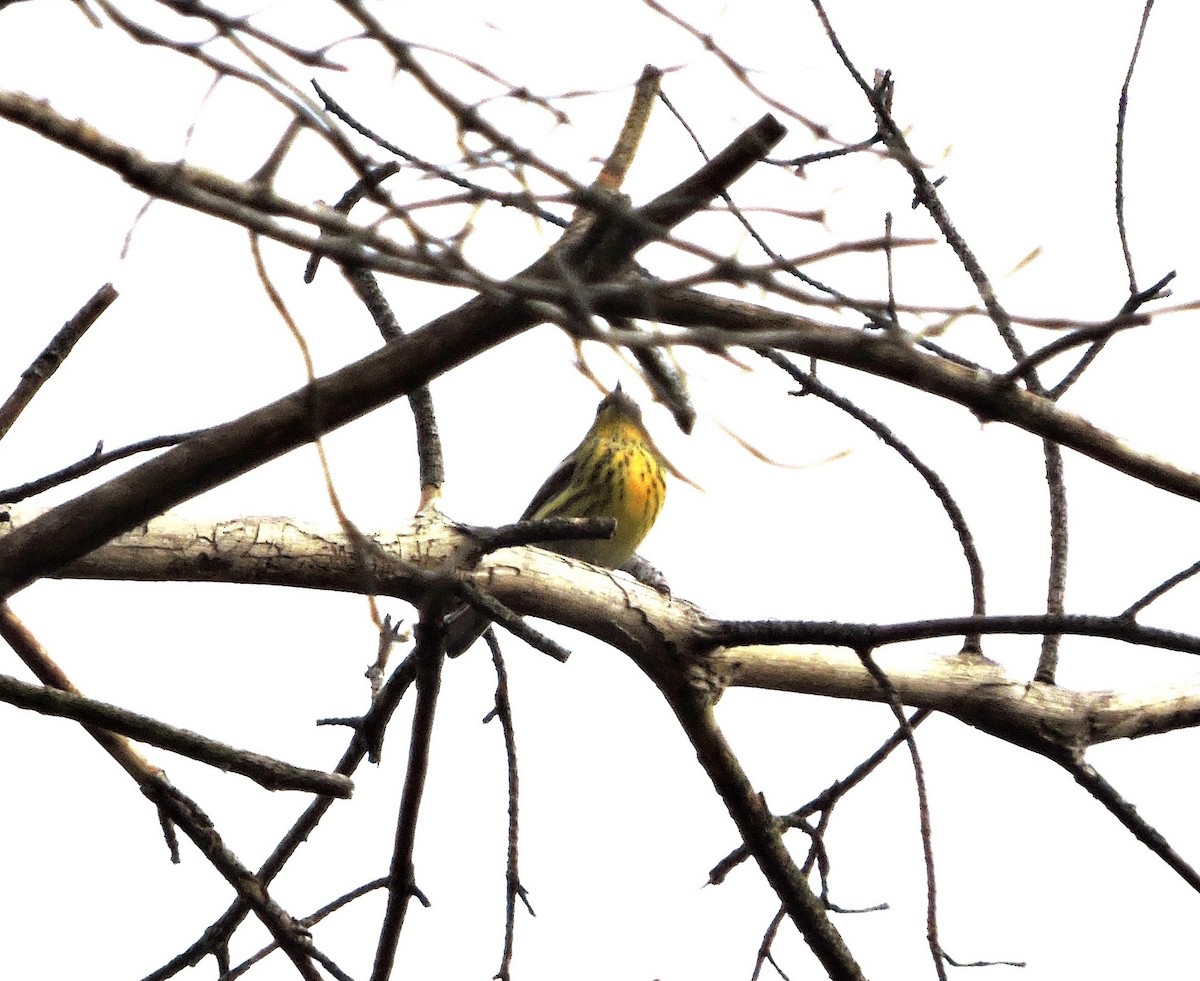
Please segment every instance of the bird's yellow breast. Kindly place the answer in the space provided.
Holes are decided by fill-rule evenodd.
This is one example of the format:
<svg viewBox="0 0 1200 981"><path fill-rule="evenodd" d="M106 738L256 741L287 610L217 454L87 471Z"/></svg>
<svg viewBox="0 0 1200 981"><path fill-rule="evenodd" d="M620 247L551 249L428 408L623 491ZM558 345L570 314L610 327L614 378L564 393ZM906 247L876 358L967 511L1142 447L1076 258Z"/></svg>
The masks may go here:
<svg viewBox="0 0 1200 981"><path fill-rule="evenodd" d="M612 517L617 523L612 539L573 543L579 550L572 553L587 561L611 568L620 567L632 557L654 523L662 508L665 496L665 478L660 464L646 445L640 431L634 425L624 425L615 429L605 440L600 456L600 480L609 486L608 500L595 516Z"/></svg>

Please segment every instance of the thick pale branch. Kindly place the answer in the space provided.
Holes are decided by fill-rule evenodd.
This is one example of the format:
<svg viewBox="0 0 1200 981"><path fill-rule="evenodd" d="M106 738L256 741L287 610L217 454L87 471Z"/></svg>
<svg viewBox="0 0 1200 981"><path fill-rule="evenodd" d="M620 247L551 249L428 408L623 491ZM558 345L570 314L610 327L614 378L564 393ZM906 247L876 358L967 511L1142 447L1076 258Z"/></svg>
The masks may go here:
<svg viewBox="0 0 1200 981"><path fill-rule="evenodd" d="M1053 746L1078 750L1107 741L1144 736L1200 725L1200 673L1189 680L1125 692L1107 690L1079 691L1024 680L1007 672L1002 666L978 655L960 654L915 658L911 651L879 652L874 657L889 679L901 703L937 710L1015 743L1043 751ZM854 651L781 645L723 648L714 654L711 663L729 686L778 689L870 701L886 701Z"/></svg>
<svg viewBox="0 0 1200 981"><path fill-rule="evenodd" d="M518 613L543 617L589 633L630 655L655 678L672 671L716 695L728 687L754 687L872 701L885 699L852 650L827 645L876 647L875 657L903 704L940 711L1007 740L1049 754L1122 738L1131 738L1200 725L1200 678L1136 691L1075 691L1018 678L984 657L962 654L917 656L890 652L884 645L904 640L960 637L967 632L1037 634L1040 630L1107 638L1193 653L1200 648L1197 638L1144 627L1125 617L1011 617L971 618L889 626L819 623L732 624L712 618L684 600L669 598L618 573L604 572L533 547L497 550L464 575ZM367 589L417 603L438 575L451 575L473 542L431 511L405 529L368 536L380 548L361 555L342 531L321 531L284 518L251 518L198 524L167 515L125 535L56 573L63 578L237 582L358 592ZM771 645L753 642L713 647L712 637L762 637L769 625Z"/></svg>

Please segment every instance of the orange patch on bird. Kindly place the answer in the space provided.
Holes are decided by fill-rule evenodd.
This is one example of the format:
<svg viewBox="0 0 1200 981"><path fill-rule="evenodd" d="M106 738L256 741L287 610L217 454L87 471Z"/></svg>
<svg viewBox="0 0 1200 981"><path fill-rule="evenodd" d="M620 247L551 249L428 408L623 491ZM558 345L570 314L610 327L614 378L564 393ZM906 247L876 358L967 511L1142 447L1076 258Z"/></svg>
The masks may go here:
<svg viewBox="0 0 1200 981"><path fill-rule="evenodd" d="M643 516L648 514L656 517L662 506L665 484L661 471L654 461L643 452L630 452L630 447L623 447L619 454L625 477L626 512L631 515Z"/></svg>

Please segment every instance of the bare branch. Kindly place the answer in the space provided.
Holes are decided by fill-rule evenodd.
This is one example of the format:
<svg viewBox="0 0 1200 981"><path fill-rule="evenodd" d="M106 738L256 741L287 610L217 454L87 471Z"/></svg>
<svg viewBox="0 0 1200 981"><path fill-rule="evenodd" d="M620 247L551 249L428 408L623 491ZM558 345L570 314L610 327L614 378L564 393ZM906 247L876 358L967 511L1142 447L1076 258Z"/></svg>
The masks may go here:
<svg viewBox="0 0 1200 981"><path fill-rule="evenodd" d="M47 346L22 374L20 383L0 408L0 440L4 437L21 413L41 388L57 370L83 335L116 298L118 294L111 284L104 284L55 335Z"/></svg>
<svg viewBox="0 0 1200 981"><path fill-rule="evenodd" d="M379 935L372 977L373 981L387 981L391 974L399 939L410 900L420 894L416 881L413 859L417 826L428 770L430 746L444 660L441 634L447 596L443 593L424 605L417 628L417 645L415 650L417 701L414 712L408 762L398 816L388 883L388 903Z"/></svg>
<svg viewBox="0 0 1200 981"><path fill-rule="evenodd" d="M716 722L710 701L695 689L656 679L696 752L700 762L726 806L740 835L791 919L831 979L858 979L864 976L853 956L783 843L781 834L761 794L756 792Z"/></svg>
<svg viewBox="0 0 1200 981"><path fill-rule="evenodd" d="M282 399L221 425L58 508L0 541L0 595L5 595L177 504L338 427L422 385L445 370L530 328L536 321L520 299L499 301L478 297L457 310ZM784 134L774 118L764 117L701 170L635 212L613 206L620 218L599 221L565 237L551 253L526 270L526 274L550 273L562 263L589 279L604 279L623 267L638 248L690 215L766 153ZM6 96L0 92L0 115L4 115Z"/></svg>
<svg viewBox="0 0 1200 981"><path fill-rule="evenodd" d="M340 798L350 798L353 787L352 781L341 775L294 766L266 756L228 746L195 733L173 727L155 719L67 691L30 685L5 675L0 675L0 701L47 715L71 719L92 728L102 729L188 757L225 771L240 773L269 790L297 790Z"/></svg>
<svg viewBox="0 0 1200 981"><path fill-rule="evenodd" d="M87 731L135 781L144 795L155 804L168 837L174 861L179 862L178 850L170 829L179 826L253 911L293 963L301 977L309 981L321 981L311 961L314 949L309 939L288 914L269 897L264 884L245 868L227 847L210 819L198 806L170 783L160 769L151 765L132 748L124 737L102 729L88 726ZM77 694L75 687L6 604L0 607L0 635L44 684Z"/></svg>

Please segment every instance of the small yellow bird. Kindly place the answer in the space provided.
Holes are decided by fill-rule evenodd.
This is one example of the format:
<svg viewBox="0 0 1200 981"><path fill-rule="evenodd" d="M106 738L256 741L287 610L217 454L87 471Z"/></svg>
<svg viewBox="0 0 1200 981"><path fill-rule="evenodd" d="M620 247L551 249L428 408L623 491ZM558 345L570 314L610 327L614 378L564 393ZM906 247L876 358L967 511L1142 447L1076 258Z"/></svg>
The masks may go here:
<svg viewBox="0 0 1200 981"><path fill-rule="evenodd" d="M619 386L599 403L593 424L577 448L566 457L535 494L520 520L538 520L556 517L612 518L617 523L612 538L563 541L544 544L547 549L605 568L618 569L630 561L655 522L664 504L666 464L642 423L641 409ZM444 649L451 657L462 653L484 632L489 622L484 615L467 607L448 615Z"/></svg>

